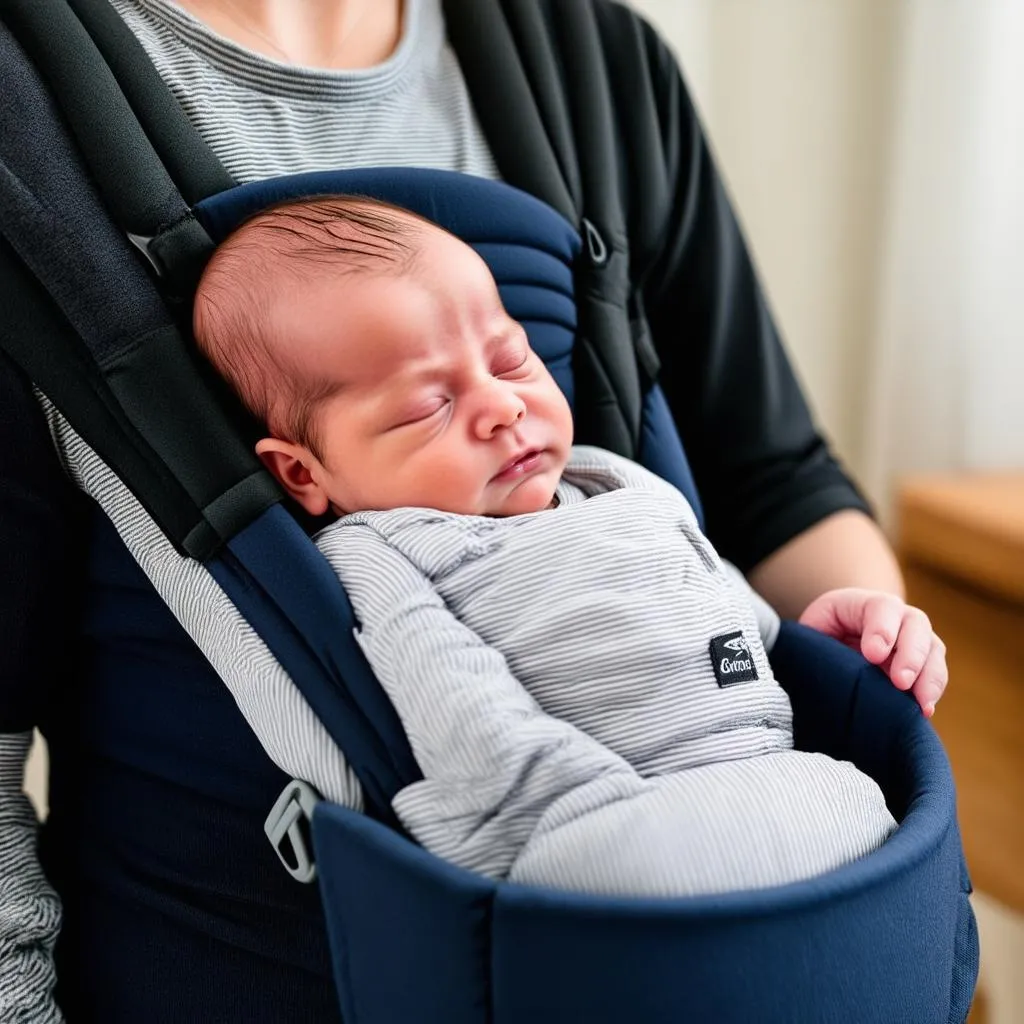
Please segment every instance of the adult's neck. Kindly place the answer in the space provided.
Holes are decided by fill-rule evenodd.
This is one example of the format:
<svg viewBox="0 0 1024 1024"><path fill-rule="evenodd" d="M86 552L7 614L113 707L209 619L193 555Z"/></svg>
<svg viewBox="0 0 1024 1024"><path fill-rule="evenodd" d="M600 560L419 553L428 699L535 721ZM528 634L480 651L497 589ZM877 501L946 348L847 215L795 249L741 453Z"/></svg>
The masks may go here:
<svg viewBox="0 0 1024 1024"><path fill-rule="evenodd" d="M300 66L331 69L355 69L372 67L386 60L394 51L400 41L403 0L175 0L179 5L219 34L247 48L276 60Z"/></svg>

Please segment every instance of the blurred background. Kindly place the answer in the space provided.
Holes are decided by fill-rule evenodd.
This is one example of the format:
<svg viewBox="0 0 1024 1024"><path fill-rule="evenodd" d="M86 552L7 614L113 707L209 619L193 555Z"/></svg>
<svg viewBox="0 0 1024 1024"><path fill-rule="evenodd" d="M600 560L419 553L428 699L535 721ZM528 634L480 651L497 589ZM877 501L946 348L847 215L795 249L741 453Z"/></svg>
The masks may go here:
<svg viewBox="0 0 1024 1024"><path fill-rule="evenodd" d="M743 221L776 316L820 417L847 461L877 502L888 503L892 478L909 470L1024 466L1024 403L1017 397L1024 375L1024 306L1017 297L1024 273L1024 49L1024 3L1010 0L632 0L673 43Z"/></svg>
<svg viewBox="0 0 1024 1024"><path fill-rule="evenodd" d="M632 0L666 35L680 59L756 259L774 313L822 425L877 508L901 553L911 599L925 607L948 644L953 684L935 719L956 771L963 830L982 929L982 998L971 1022L1024 1024L1024 675L1019 639L1024 634L1024 305L1018 297L1024 276L1024 0ZM43 760L37 755L29 769L29 790L44 808Z"/></svg>
<svg viewBox="0 0 1024 1024"><path fill-rule="evenodd" d="M949 646L952 686L934 721L954 762L964 837L982 931L982 996L971 1019L996 1024L1024 1023L1024 667L1024 446L1024 81L1024 3L1019 0L631 0L667 37L679 57L758 265L776 319L821 423L876 507L902 558L910 599L926 609Z"/></svg>

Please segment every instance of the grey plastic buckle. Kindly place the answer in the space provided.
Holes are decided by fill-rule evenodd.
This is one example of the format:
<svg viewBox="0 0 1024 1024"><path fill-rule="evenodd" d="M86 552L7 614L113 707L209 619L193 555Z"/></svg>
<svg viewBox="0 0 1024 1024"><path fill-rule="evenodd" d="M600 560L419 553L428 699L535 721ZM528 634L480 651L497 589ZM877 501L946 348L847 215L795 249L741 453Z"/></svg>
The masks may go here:
<svg viewBox="0 0 1024 1024"><path fill-rule="evenodd" d="M286 871L299 882L310 883L316 879L316 868L311 851L306 840L307 830L303 829L302 820L311 821L314 808L321 798L311 786L300 780L293 780L284 788L265 821L264 830ZM289 842L290 859L284 851L285 839Z"/></svg>

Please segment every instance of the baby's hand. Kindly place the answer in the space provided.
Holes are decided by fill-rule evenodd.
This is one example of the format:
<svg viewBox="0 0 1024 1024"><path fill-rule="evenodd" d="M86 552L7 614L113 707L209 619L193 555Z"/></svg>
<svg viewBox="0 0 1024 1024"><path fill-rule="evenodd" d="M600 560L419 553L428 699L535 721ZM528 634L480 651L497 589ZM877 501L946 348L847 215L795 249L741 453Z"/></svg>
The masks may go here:
<svg viewBox="0 0 1024 1024"><path fill-rule="evenodd" d="M881 667L900 690L911 690L927 717L931 717L948 681L945 645L933 631L927 615L919 609L910 606L897 596L883 592L854 588L844 588L827 592L816 599L806 608L799 620L802 624L837 638L850 647L861 652L870 662Z"/></svg>

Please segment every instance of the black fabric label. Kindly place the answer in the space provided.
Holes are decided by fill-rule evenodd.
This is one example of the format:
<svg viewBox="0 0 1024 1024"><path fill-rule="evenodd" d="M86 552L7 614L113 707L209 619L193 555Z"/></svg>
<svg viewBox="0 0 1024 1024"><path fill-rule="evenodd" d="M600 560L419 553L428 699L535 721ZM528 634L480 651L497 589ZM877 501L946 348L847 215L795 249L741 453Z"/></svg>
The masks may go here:
<svg viewBox="0 0 1024 1024"><path fill-rule="evenodd" d="M714 672L719 686L725 687L744 682L753 681L759 679L754 661L742 632L737 631L713 637L710 642L709 652Z"/></svg>

